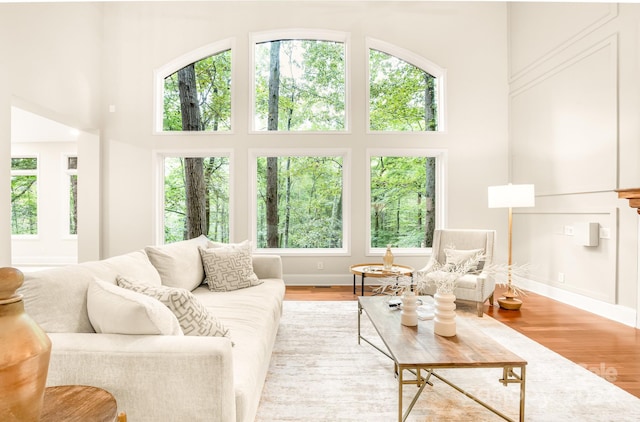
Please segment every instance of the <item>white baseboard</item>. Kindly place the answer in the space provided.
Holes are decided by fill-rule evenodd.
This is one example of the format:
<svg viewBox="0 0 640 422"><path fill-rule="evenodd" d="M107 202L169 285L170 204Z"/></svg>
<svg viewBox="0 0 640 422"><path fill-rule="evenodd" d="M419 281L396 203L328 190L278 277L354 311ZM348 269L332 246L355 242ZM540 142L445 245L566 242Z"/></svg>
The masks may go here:
<svg viewBox="0 0 640 422"><path fill-rule="evenodd" d="M525 282L520 282L519 287L532 292L564 303L595 314L632 327L636 327L636 310L615 304L608 303L554 287L541 283L529 280ZM526 302L526 296L522 299Z"/></svg>
<svg viewBox="0 0 640 422"><path fill-rule="evenodd" d="M564 303L626 325L632 327L636 327L636 311L630 308L614 304L607 303L581 295L553 287L545 284L532 281L521 282L519 287L532 292ZM353 276L349 274L331 274L321 275L299 274L284 274L285 284L291 286L338 286L353 285ZM360 283L360 277L356 276L356 284L359 289ZM376 284L374 280L366 284Z"/></svg>

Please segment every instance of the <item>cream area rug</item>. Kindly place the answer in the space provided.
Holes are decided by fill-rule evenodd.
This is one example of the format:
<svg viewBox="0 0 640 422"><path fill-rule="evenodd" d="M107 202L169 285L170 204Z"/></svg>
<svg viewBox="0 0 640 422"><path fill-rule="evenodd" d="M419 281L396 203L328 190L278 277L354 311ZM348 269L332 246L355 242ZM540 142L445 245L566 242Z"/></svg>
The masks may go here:
<svg viewBox="0 0 640 422"><path fill-rule="evenodd" d="M364 342L357 343L357 301L332 302L284 301L284 312L256 420L264 422L285 421L397 421L398 388L391 360ZM590 371L564 358L486 315L482 319L473 315L473 308L458 307L457 317L468 319L480 331L499 342L528 362L526 374L526 401L525 420L550 422L565 421L640 421L640 400ZM502 419L444 383L432 377L434 386L426 386L407 421L498 421ZM436 372L514 419L518 420L519 386L514 384L505 387L498 381L502 374L502 369L449 369ZM367 317L362 314L362 334L383 347ZM416 390L416 386L405 386L404 403L409 404Z"/></svg>

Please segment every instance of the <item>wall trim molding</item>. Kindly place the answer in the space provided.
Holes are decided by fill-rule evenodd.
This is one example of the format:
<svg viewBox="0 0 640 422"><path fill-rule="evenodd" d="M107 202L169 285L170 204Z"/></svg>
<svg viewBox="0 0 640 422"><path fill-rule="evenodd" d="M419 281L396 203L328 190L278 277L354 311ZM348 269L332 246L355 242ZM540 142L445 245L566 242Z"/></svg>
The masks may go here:
<svg viewBox="0 0 640 422"><path fill-rule="evenodd" d="M521 69L514 72L510 61L509 66L509 83L516 81L551 59L551 58L587 36L608 22L618 17L619 11L619 6L615 2L608 5L608 12L563 42L552 48L548 51ZM511 37L509 37L509 43L511 46ZM514 6L508 5L509 9Z"/></svg>
<svg viewBox="0 0 640 422"><path fill-rule="evenodd" d="M550 68L534 78L515 89L510 91L509 97L513 98L534 87L574 65L575 64L608 47L612 49L614 56L611 73L617 88L618 82L617 68L618 66L618 34L614 33L600 40L581 50L575 54Z"/></svg>

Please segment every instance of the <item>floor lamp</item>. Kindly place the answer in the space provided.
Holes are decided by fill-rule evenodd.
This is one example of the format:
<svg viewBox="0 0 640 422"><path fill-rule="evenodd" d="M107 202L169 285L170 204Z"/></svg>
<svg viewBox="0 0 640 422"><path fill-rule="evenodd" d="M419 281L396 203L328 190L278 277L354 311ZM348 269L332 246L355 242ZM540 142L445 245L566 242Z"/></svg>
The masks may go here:
<svg viewBox="0 0 640 422"><path fill-rule="evenodd" d="M488 187L488 208L508 208L508 245L507 290L498 301L499 305L504 309L519 310L523 302L516 298L516 294L512 284L512 208L519 207L533 207L535 204L535 194L534 185L530 184L517 184L519 185L507 184L509 185L493 186Z"/></svg>

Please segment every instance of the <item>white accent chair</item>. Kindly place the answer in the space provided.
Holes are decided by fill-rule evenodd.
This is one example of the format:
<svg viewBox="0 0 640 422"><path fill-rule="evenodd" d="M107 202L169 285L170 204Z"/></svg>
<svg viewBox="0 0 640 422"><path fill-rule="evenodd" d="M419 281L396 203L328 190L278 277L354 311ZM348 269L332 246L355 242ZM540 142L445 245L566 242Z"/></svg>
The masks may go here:
<svg viewBox="0 0 640 422"><path fill-rule="evenodd" d="M492 263L496 233L492 230L468 230L440 229L434 231L434 235L432 247L432 255L427 265L419 272L429 272L435 263L446 264L445 248L454 248L459 251L477 249L482 249L485 260L483 266L487 266ZM481 270L479 274L466 274L458 279L454 293L457 300L476 302L478 316L482 318L484 302L489 299L489 306L493 306L494 299L495 281L491 275ZM431 295L436 293L436 286L429 286L426 291L422 292Z"/></svg>

